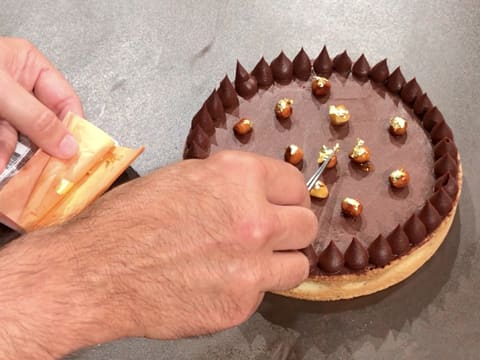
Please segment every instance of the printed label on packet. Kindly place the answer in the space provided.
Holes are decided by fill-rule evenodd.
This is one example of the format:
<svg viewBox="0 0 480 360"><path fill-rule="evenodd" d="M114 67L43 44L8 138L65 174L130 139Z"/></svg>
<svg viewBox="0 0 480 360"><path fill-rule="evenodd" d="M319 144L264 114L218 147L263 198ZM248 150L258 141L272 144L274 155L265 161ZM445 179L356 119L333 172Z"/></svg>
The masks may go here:
<svg viewBox="0 0 480 360"><path fill-rule="evenodd" d="M8 163L6 168L0 175L0 189L14 176L15 176L22 167L26 164L28 160L32 157L36 150L36 146L31 143L29 139L23 136L20 136L15 149Z"/></svg>

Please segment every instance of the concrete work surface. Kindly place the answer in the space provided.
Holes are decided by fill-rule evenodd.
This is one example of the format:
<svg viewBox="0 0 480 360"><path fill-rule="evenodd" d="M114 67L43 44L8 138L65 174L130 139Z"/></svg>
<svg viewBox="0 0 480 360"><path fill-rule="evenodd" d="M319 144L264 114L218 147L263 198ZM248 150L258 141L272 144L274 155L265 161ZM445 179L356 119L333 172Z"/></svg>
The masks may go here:
<svg viewBox="0 0 480 360"><path fill-rule="evenodd" d="M324 303L303 302L268 294L257 312L241 326L210 336L174 341L126 339L80 351L67 357L74 360L126 359L477 359L480 348L480 263L479 230L475 220L480 217L480 120L480 8L478 0L412 1L136 1L51 1L0 0L0 35L28 38L63 72L81 97L87 118L110 134L123 145L133 147L145 145L147 150L133 165L143 176L153 170L181 159L183 144L192 117L226 72L233 78L237 58L250 71L263 54L269 62L283 50L292 59L302 45L311 57L316 57L325 43L332 56L346 49L354 61L363 51L372 65L386 57L391 71L400 64L406 79L416 76L420 85L442 112L453 130L462 158L464 177L462 197L454 224L445 242L434 257L408 280L383 292L351 301Z"/></svg>

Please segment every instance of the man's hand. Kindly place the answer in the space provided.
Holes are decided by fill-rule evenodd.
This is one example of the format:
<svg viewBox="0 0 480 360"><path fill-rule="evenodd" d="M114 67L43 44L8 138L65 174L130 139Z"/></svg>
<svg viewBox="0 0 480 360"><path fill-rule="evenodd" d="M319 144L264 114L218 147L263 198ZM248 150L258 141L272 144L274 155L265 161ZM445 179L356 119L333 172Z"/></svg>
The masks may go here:
<svg viewBox="0 0 480 360"><path fill-rule="evenodd" d="M237 325L249 318L261 301L266 291L290 289L308 277L308 259L299 251L313 241L317 233L317 218L309 208L310 200L301 173L293 166L284 162L239 152L222 152L204 160L188 160L163 169L109 192L73 221L61 226L26 235L0 252L0 321L4 333L16 334L16 340L60 356L77 348L126 336L141 336L164 339L206 334ZM20 284L26 281L31 284L26 291Z"/></svg>
<svg viewBox="0 0 480 360"><path fill-rule="evenodd" d="M2 172L15 148L19 132L30 138L33 142L51 155L60 158L69 158L76 154L78 146L74 138L68 132L59 119L63 118L69 110L83 116L80 100L63 76L35 47L26 40L0 37L0 173Z"/></svg>

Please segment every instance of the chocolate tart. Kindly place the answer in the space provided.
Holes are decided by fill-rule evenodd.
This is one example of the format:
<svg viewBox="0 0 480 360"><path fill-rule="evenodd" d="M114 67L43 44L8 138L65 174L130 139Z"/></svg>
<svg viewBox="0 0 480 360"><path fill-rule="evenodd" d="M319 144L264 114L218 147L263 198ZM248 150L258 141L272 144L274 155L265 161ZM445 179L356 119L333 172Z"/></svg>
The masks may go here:
<svg viewBox="0 0 480 360"><path fill-rule="evenodd" d="M318 167L318 153L323 144L331 147L337 142L342 150L337 156L337 166L322 173L322 180L329 188L329 197L323 200L312 198L312 208L319 218L319 233L313 244L304 251L311 264L309 279L296 288L280 293L287 296L313 300L331 300L351 298L376 292L398 283L412 274L432 256L444 240L454 218L462 185L462 173L458 151L451 130L440 111L435 107L414 78L406 81L399 67L390 73L386 58L371 67L363 54L353 63L346 51L331 59L325 46L316 58L311 60L303 49L291 61L283 52L269 64L262 58L250 73L238 62L234 83L226 76L208 98L194 117L185 143L184 158L203 159L224 149L242 150L282 159L287 145L295 144L303 149L305 155L300 169L307 180ZM352 162L348 156L359 137L370 147L371 157L367 167ZM361 216L354 218L343 216L340 205L345 196L359 199L364 209ZM352 116L346 124L338 126L331 125L329 118L329 106L343 104ZM398 190L389 185L389 173L398 168L405 168L411 176L407 187ZM274 113L275 104L282 98L293 99L293 112L289 119L279 122ZM328 96L314 96L311 85L313 75L329 78L331 87ZM409 129L405 135L396 136L389 133L389 120L396 115L407 120ZM240 137L232 130L235 123L245 116L253 121L253 131Z"/></svg>

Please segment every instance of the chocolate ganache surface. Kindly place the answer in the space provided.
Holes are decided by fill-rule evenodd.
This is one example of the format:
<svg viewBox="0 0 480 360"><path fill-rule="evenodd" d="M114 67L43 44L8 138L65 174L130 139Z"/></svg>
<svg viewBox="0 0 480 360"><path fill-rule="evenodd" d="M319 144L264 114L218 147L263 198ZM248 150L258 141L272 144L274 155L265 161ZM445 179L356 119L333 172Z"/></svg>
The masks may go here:
<svg viewBox="0 0 480 360"><path fill-rule="evenodd" d="M304 157L301 170L307 180L318 167L318 153L323 144L331 148L337 143L341 146L336 167L326 170L321 178L329 188L329 196L325 199L312 198L312 207L319 220L319 231L316 241L304 251L311 263L311 275L336 274L363 271L375 267L383 267L395 259L407 254L423 243L451 211L458 196L459 157L452 132L439 110L435 107L414 78L406 81L400 69L396 68L390 75L386 58L371 67L363 54L353 64L346 51L331 59L325 46L316 59L311 60L302 48L292 62L283 52L268 65L263 57L249 74L238 61L234 84L226 76L194 117L185 146L184 158L207 158L210 154L226 149L248 151L283 160L285 148L292 143L304 149ZM362 139L370 149L371 157L367 167L352 162L348 156L358 139ZM344 105L350 112L350 121L342 125L332 125L329 118L329 105ZM343 216L340 203L347 197L357 199L363 206L363 214L355 218ZM329 77L331 87L329 95L317 97L312 93L311 80L314 75ZM389 174L396 169L406 169L411 180L406 188L397 189L389 185ZM293 113L289 119L281 121L275 116L274 107L283 98L293 99ZM401 117L409 122L406 135L397 136L389 133L389 120L393 117ZM253 131L240 137L232 131L234 124L241 118L249 118L253 123Z"/></svg>
<svg viewBox="0 0 480 360"><path fill-rule="evenodd" d="M332 86L329 98L319 99L312 94L310 82L295 80L286 85L276 84L266 90L261 90L249 100L241 99L238 109L232 114L227 114L226 127L217 129L211 147L212 154L225 149L234 149L252 152L283 160L284 148L290 144L296 144L304 150L303 174L307 180L318 168L317 157L322 144L332 147L335 143L340 143L341 151L337 155L338 161L336 167L325 171L322 178L329 188L329 197L323 200L312 198L312 207L319 220L319 232L314 247L319 254L332 239L343 254L354 236L367 246L380 234L388 235L398 224L402 224L432 195L434 186L433 167L434 162L432 145L412 110L406 107L399 98L370 82L361 82L335 73L329 78ZM357 138L362 138L371 150L371 171L367 172L347 157L354 146ZM330 125L327 106L331 105L343 104L350 110L351 118L347 124L339 126ZM365 206L360 218L348 218L341 214L340 203L345 196L357 199ZM407 188L399 190L391 189L387 176L396 168L406 168L410 174L411 180ZM289 121L280 123L273 112L276 102L283 97L293 99L293 113ZM247 117L253 121L255 128L248 139L238 139L231 129L239 117ZM394 138L388 131L389 118L399 116L409 120L408 135Z"/></svg>

